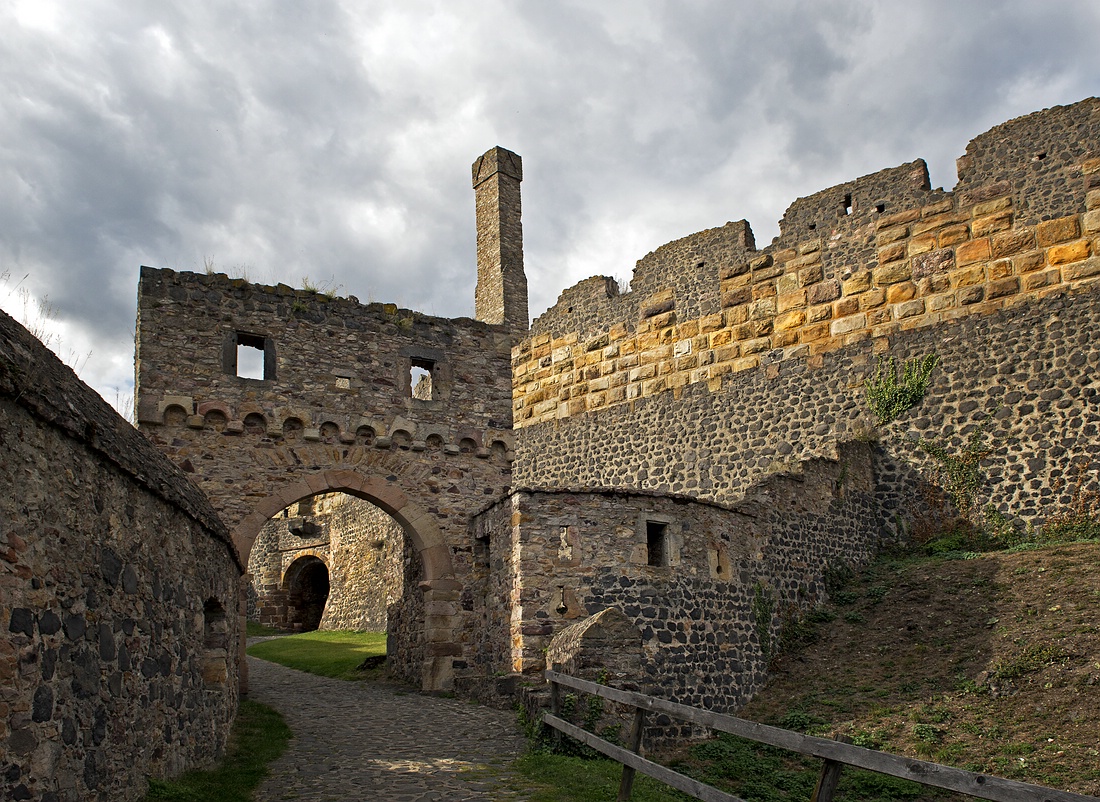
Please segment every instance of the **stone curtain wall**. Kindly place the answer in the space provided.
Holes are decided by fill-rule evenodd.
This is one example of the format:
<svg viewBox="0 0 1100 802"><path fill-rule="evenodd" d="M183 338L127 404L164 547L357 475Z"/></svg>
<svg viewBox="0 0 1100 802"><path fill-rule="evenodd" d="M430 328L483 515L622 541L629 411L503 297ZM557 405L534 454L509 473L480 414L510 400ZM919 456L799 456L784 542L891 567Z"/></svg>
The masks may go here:
<svg viewBox="0 0 1100 802"><path fill-rule="evenodd" d="M471 568L468 517L510 488L512 451L509 357L512 341L505 328L467 319L439 319L381 304L365 304L286 286L268 287L226 277L142 268L139 290L137 389L139 428L205 492L236 535L238 548L246 555L265 520L299 499L351 485L364 489L358 494L400 519L420 556L423 583L406 584L405 610L423 609L423 603L449 605ZM450 616L432 618L430 630L405 615L390 639L410 638L407 649L395 641L391 655L421 654L426 664L398 668L432 688L448 686L454 660L461 663L470 628L463 609ZM239 378L230 361L242 340L262 346L269 364L266 379ZM432 400L414 399L411 387L414 366L431 373ZM409 593L427 593L430 598L410 600Z"/></svg>
<svg viewBox="0 0 1100 802"><path fill-rule="evenodd" d="M602 319L572 295L534 324L533 335L513 350L514 410L518 432L516 486L547 488L621 487L683 494L730 503L762 475L792 461L833 454L836 443L869 433L862 386L880 355L942 357L929 395L910 425L923 436L958 437L1000 405L993 434L994 454L988 499L1010 514L1037 521L1069 504L1069 468L1096 458L1096 324L1100 260L1100 102L1094 99L1009 122L972 142L962 162L964 179L954 194L930 190L920 162L835 187L791 204L776 243L758 254L736 223L672 243L639 262L632 286L647 288L631 319L612 318L630 305L626 296L613 297ZM692 299L682 315L679 283L661 288L647 274L675 283L674 260L691 276L710 270L715 291ZM899 464L923 462L912 441L890 440L890 452ZM974 171L989 162L1001 164L986 183ZM569 331L571 309L582 310L583 326ZM1086 489L1100 489L1090 473Z"/></svg>
<svg viewBox="0 0 1100 802"><path fill-rule="evenodd" d="M7 316L0 313L0 480L6 488L0 500L0 727L4 770L0 777L0 798L79 802L143 799L148 775L164 776L207 765L222 754L237 704L239 624L237 612L241 571L226 530L196 488L40 343Z"/></svg>
<svg viewBox="0 0 1100 802"><path fill-rule="evenodd" d="M344 494L325 494L287 509L288 517L275 518L265 525L253 546L249 559L253 601L248 617L263 624L280 628L290 628L291 621L285 577L292 564L306 555L319 558L328 568L330 585L329 597L319 629L385 631L387 627L387 608L399 600L404 592L405 533L393 519L374 505Z"/></svg>
<svg viewBox="0 0 1100 802"><path fill-rule="evenodd" d="M568 626L611 607L622 611L642 635L643 676L632 678L643 692L684 703L722 710L735 709L760 687L784 619L825 598L824 575L829 565L866 561L879 545L871 445L857 444L843 448L837 460L814 460L794 467L790 475L770 477L753 488L745 500L731 508L687 499L622 492L518 492L478 518L479 533L488 540L495 576L514 576L508 611L510 653L504 663L499 649L502 593L493 585L484 602L488 620L497 622L485 632L486 667L498 673L542 671L552 638ZM650 565L646 523L661 522L669 539L665 565Z"/></svg>

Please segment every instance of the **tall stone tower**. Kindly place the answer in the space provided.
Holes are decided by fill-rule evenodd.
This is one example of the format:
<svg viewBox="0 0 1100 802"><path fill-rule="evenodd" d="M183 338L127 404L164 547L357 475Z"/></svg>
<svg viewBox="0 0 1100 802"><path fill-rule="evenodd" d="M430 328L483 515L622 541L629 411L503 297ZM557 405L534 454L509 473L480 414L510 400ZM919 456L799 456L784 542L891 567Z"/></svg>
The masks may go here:
<svg viewBox="0 0 1100 802"><path fill-rule="evenodd" d="M523 268L520 184L522 180L522 159L516 154L500 147L495 147L476 160L472 167L472 183L475 190L478 276L475 295L475 319L493 324L504 324L515 330L524 331L529 327L527 283Z"/></svg>

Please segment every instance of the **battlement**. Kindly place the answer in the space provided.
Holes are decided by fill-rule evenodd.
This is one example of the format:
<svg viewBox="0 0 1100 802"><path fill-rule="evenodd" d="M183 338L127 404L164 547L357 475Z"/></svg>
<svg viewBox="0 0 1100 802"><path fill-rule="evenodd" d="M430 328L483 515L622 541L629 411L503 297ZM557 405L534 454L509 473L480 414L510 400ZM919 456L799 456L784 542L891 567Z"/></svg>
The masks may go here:
<svg viewBox="0 0 1100 802"><path fill-rule="evenodd" d="M699 383L718 389L726 375L791 360L806 360L814 368L823 353L870 339L884 352L892 335L1092 285L1100 276L1100 101L1092 99L1014 120L972 141L963 159L959 187L952 193L929 189L926 165L919 160L833 187L792 203L781 221L781 234L771 246L756 252L748 223L732 223L669 243L638 262L631 293L612 296L591 279L568 291L532 328L532 336L513 349L513 409L516 427L567 417ZM979 168L989 163L992 175L979 178Z"/></svg>

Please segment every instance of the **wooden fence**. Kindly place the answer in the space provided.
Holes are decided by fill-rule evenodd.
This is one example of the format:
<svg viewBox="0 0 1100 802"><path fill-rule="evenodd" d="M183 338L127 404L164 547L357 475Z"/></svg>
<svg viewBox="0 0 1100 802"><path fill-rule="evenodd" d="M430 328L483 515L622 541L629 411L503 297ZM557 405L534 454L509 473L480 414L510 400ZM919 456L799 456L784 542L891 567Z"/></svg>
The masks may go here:
<svg viewBox="0 0 1100 802"><path fill-rule="evenodd" d="M810 802L831 802L843 766L852 766L942 789L958 792L977 798L1002 802L1100 802L1100 798L1075 794L864 748L839 740L828 740L658 699L638 693L616 689L547 669L544 676L551 684L551 712L544 717L545 724L588 745L624 765L617 801L624 802L630 799L634 775L639 771L704 802L744 802L738 798L645 759L640 754L646 712L664 713L675 718L715 730L823 760L822 773ZM617 746L560 718L562 707L562 688L569 688L632 707L635 711L627 748Z"/></svg>

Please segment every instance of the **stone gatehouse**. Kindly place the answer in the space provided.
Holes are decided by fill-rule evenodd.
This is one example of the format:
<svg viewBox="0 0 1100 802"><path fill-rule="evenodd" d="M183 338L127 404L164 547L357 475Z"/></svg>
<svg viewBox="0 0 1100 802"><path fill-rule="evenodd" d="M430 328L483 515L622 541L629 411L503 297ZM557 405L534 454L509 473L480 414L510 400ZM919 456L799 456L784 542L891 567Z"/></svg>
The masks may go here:
<svg viewBox="0 0 1100 802"><path fill-rule="evenodd" d="M229 527L244 560L270 518L321 494L344 492L373 504L396 522L410 545L399 597L389 608L390 656L396 670L426 688L481 693L541 671L554 635L570 624L614 606L634 623L642 640L643 670L638 687L678 701L733 709L760 685L779 626L822 597L828 566L865 560L885 541L907 536L930 476L918 437L962 438L991 413L989 479L982 500L1009 518L1037 524L1073 503L1069 471L1084 465L1087 490L1098 490L1100 350L1093 335L1100 323L1100 99L1013 119L974 139L959 160L959 182L952 191L933 190L920 160L826 189L790 204L775 242L758 250L748 222L734 222L664 245L637 262L628 293L606 276L581 281L528 327L520 210L521 159L497 147L474 163L478 239L476 319L441 319L387 305L228 278L143 268L138 287L137 388L139 428L202 488ZM904 360L934 353L941 359L925 401L890 430L876 430L863 402L863 384L882 356ZM289 588L283 564L255 575L258 608ZM251 374L240 367L249 354L259 367Z"/></svg>

